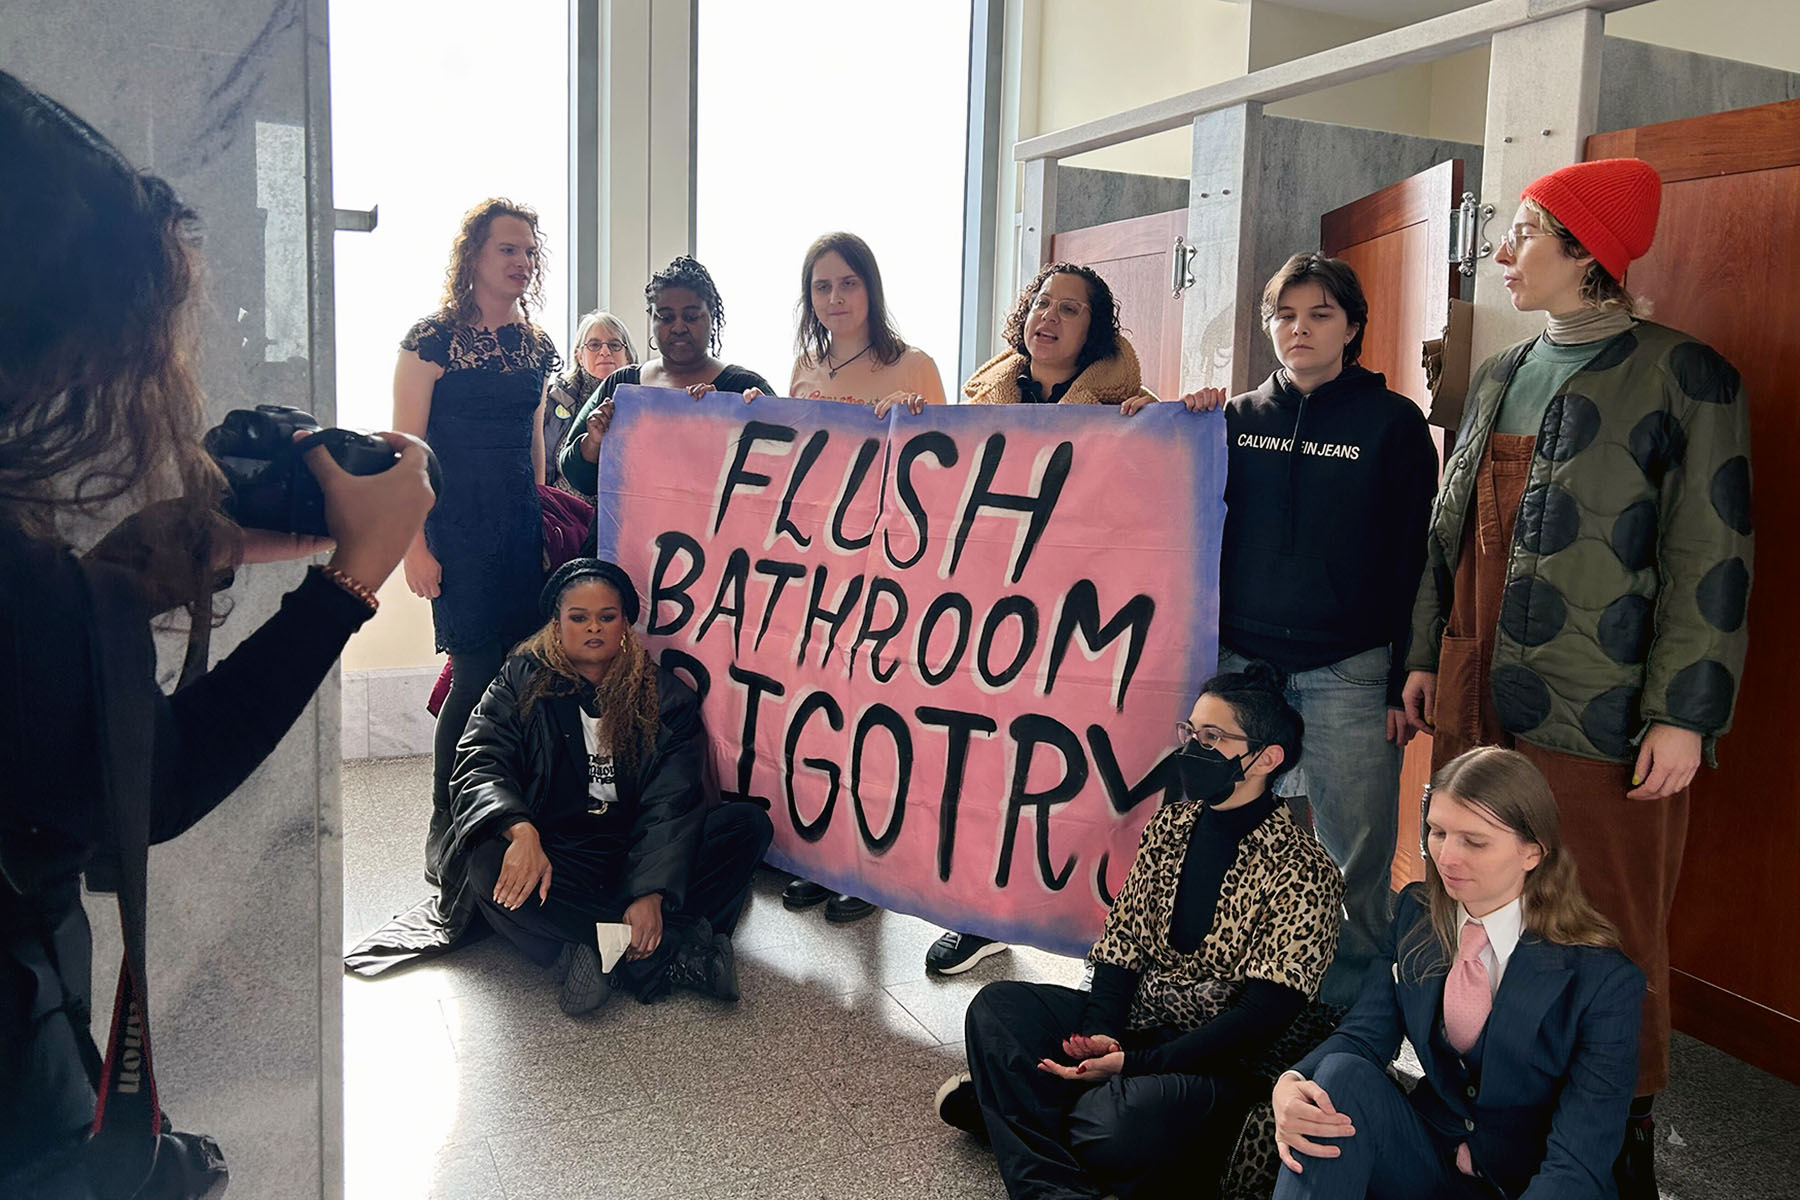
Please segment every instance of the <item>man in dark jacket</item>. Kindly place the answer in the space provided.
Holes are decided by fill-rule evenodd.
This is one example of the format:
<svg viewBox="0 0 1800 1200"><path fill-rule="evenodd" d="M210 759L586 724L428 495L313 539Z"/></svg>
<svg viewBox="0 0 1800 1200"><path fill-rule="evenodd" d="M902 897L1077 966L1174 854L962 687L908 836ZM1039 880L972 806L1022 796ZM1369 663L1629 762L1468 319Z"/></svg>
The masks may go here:
<svg viewBox="0 0 1800 1200"><path fill-rule="evenodd" d="M596 923L624 923L632 934L619 979L645 999L677 982L729 999L737 998L729 935L741 914L754 868L773 836L769 817L753 804L737 802L706 809L701 788L704 737L695 694L672 673L655 665L631 630L640 606L635 588L620 567L593 559L577 559L559 569L544 590L548 624L508 661L474 712L461 743L452 785L453 820L446 860L448 878L466 868L470 888L486 922L544 967L555 964L564 984L559 1004L572 1015L598 1007L611 991L596 944Z"/></svg>

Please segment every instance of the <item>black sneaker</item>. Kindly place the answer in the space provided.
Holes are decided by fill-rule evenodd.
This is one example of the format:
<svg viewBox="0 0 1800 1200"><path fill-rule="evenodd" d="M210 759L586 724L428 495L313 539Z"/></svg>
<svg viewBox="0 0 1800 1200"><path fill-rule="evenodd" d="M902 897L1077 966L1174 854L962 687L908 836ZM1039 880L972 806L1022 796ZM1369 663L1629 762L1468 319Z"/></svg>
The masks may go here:
<svg viewBox="0 0 1800 1200"><path fill-rule="evenodd" d="M562 978L558 1001L559 1006L566 1015L577 1016L591 1012L603 1005L611 993L611 985L603 971L599 954L593 943L568 943L559 955L556 971Z"/></svg>
<svg viewBox="0 0 1800 1200"><path fill-rule="evenodd" d="M1645 1116L1628 1118L1624 1143L1613 1169L1619 1200L1658 1200L1659 1192L1655 1177L1654 1151L1655 1147L1654 1126L1651 1117Z"/></svg>
<svg viewBox="0 0 1800 1200"><path fill-rule="evenodd" d="M949 1077L937 1091L934 1103L937 1114L944 1123L984 1140L987 1140L987 1131L970 1072L962 1072Z"/></svg>
<svg viewBox="0 0 1800 1200"><path fill-rule="evenodd" d="M824 885L802 878L795 878L783 889L782 900L785 907L791 910L800 910L813 907L830 899L834 894L832 889Z"/></svg>
<svg viewBox="0 0 1800 1200"><path fill-rule="evenodd" d="M968 970L985 958L1009 949L1008 944L966 933L948 932L935 941L926 953L925 966L927 973L943 975L954 975Z"/></svg>
<svg viewBox="0 0 1800 1200"><path fill-rule="evenodd" d="M716 934L704 945L683 946L672 961L668 971L669 982L727 1002L736 1002L740 997L735 967L735 950L728 935Z"/></svg>
<svg viewBox="0 0 1800 1200"><path fill-rule="evenodd" d="M854 922L876 911L877 907L872 902L845 894L838 894L831 897L826 904L825 915L828 922L837 924Z"/></svg>

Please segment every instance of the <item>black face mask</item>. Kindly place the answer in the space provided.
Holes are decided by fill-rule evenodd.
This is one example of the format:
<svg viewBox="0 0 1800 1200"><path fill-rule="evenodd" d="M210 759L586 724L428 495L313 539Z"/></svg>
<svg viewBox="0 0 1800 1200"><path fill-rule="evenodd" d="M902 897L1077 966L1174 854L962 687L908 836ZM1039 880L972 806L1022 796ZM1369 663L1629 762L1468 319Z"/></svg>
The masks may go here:
<svg viewBox="0 0 1800 1200"><path fill-rule="evenodd" d="M1236 784L1245 778L1245 769L1240 759L1228 757L1217 749L1205 749L1196 741L1191 740L1176 757L1185 798L1210 808L1228 799Z"/></svg>

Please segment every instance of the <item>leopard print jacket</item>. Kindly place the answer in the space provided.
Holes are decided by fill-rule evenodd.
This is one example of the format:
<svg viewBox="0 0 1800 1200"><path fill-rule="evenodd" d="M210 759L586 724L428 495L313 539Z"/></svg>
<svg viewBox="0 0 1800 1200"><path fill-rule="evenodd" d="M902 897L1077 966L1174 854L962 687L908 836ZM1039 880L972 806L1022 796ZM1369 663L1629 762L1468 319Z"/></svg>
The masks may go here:
<svg viewBox="0 0 1800 1200"><path fill-rule="evenodd" d="M1179 802L1163 807L1146 826L1137 855L1088 958L1140 973L1128 1021L1128 1027L1193 1029L1219 1016L1234 1003L1245 979L1257 978L1294 988L1312 1000L1336 949L1343 891L1342 875L1318 841L1296 823L1283 805L1241 840L1236 858L1224 877L1212 927L1200 947L1189 954L1176 950L1169 942L1177 886L1192 830L1202 810L1198 804Z"/></svg>

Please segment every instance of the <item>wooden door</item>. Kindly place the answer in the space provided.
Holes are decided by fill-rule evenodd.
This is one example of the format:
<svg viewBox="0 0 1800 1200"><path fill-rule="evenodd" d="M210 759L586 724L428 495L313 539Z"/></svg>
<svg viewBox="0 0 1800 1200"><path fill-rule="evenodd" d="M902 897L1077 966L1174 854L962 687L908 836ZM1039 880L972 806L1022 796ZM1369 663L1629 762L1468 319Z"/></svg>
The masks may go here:
<svg viewBox="0 0 1800 1200"><path fill-rule="evenodd" d="M1171 281L1175 238L1186 236L1188 215L1186 208L1054 234L1051 247L1052 260L1089 266L1104 278L1119 302L1121 326L1139 357L1144 384L1163 399L1174 399L1180 395L1182 300L1172 294Z"/></svg>
<svg viewBox="0 0 1800 1200"><path fill-rule="evenodd" d="M1794 667L1800 663L1800 627L1787 607L1800 587L1800 409L1792 395L1800 371L1800 311L1789 299L1800 250L1800 100L1590 137L1586 158L1638 157L1652 163L1665 183L1654 248L1628 270L1627 285L1654 303L1651 319L1698 336L1724 354L1745 377L1752 426L1756 557L1748 622L1751 640L1732 730L1718 745L1719 770L1701 769L1694 785L1686 853L1671 926L1672 1000L1675 1026L1772 1073L1800 1082L1800 958L1778 924L1800 914L1800 747L1790 714Z"/></svg>
<svg viewBox="0 0 1800 1200"><path fill-rule="evenodd" d="M1452 159L1324 215L1321 224L1321 250L1345 261L1357 272L1370 308L1360 364L1385 376L1388 386L1429 412L1430 400L1421 353L1422 342L1442 336L1448 319L1448 300L1459 295L1459 276L1448 259L1451 214L1461 197L1464 162ZM1430 775L1431 738L1423 733L1414 738L1405 752L1398 803L1400 820L1392 876L1396 889L1423 877L1419 841L1419 799ZM1442 451L1442 434L1432 431Z"/></svg>

